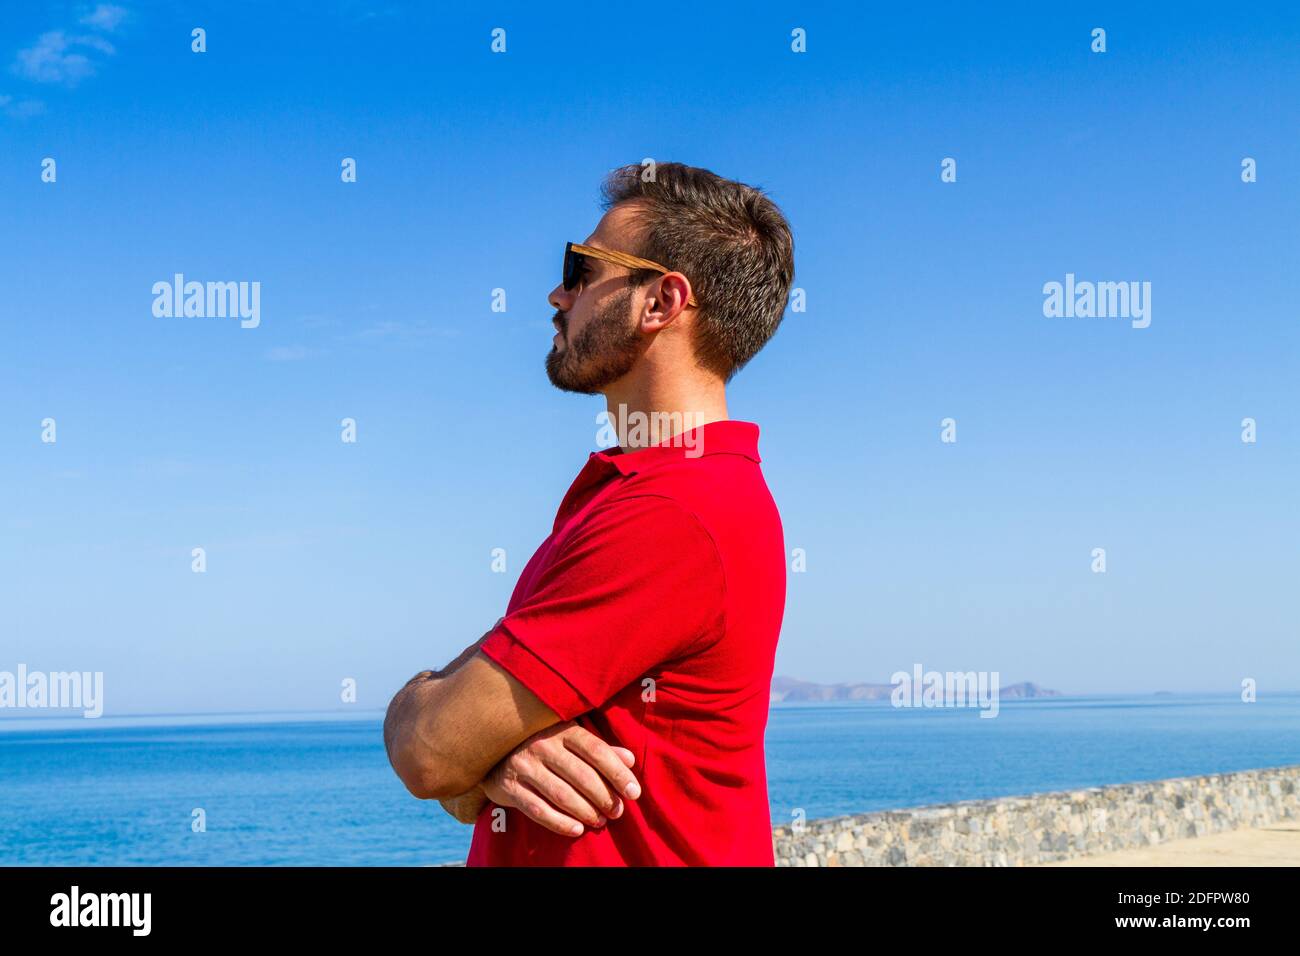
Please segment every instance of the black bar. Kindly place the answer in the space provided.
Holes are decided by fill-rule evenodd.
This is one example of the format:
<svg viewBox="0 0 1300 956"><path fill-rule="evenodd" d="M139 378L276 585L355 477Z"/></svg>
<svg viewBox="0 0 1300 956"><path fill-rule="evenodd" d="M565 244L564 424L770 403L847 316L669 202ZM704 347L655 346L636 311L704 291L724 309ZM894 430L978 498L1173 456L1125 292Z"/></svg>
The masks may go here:
<svg viewBox="0 0 1300 956"><path fill-rule="evenodd" d="M76 887L83 908L87 894L149 893L149 938L203 943L284 940L299 943L379 942L409 937L443 949L468 933L485 945L507 945L511 933L544 933L549 945L563 945L562 931L574 946L647 945L714 936L733 943L747 937L771 945L777 932L816 947L831 939L854 941L910 940L918 944L1024 944L1023 932L1050 933L1041 944L1106 935L1185 940L1194 934L1227 943L1259 929L1294 934L1294 870L1279 868L1009 868L545 869L419 868L0 868L0 925L7 941L36 936L54 942L75 933L80 941L133 938L133 926L52 926L53 898ZM1245 926L1188 926L1186 920L1246 918ZM1118 919L1155 920L1152 925L1118 925Z"/></svg>

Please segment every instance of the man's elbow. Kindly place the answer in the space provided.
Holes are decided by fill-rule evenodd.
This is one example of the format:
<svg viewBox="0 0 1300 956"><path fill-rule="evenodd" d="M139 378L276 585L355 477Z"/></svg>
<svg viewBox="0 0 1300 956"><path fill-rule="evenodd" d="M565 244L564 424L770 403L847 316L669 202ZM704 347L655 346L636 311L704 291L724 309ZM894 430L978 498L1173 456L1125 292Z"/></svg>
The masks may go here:
<svg viewBox="0 0 1300 956"><path fill-rule="evenodd" d="M393 760L393 767L408 791L417 799L426 800L434 799L442 800L457 796L471 788L474 783L462 783L451 778L426 761L410 760Z"/></svg>
<svg viewBox="0 0 1300 956"><path fill-rule="evenodd" d="M388 709L384 727L384 737L387 754L394 771L410 793L418 799L447 799L461 794L473 787L477 780L466 780L463 772L438 755L415 731L411 702L402 696L409 693L408 687L395 696Z"/></svg>

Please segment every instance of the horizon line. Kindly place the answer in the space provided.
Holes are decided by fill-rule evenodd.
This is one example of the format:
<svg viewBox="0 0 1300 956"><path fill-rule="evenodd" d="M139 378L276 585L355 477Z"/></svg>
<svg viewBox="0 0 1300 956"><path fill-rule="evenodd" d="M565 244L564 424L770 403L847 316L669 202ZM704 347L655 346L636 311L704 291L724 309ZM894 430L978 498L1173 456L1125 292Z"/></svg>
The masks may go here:
<svg viewBox="0 0 1300 956"><path fill-rule="evenodd" d="M0 707L0 723L22 720L39 722L44 721L69 720L98 721L106 718L113 719L274 716L341 715L349 713L378 714L386 711L386 707L352 707L337 709L312 708L300 709L275 709L176 711L117 713L105 713L90 719L75 709L35 714L27 711L47 708L20 708ZM1240 696L1234 692L1221 690L1157 691L1126 692L1118 691L1075 693L1060 692L1042 697L1011 698L1006 703L1016 703L1052 700L1115 697L1190 696ZM785 701L772 701L769 705L845 703L883 703L878 700L843 700ZM1269 696L1287 696L1300 694L1300 690L1271 691Z"/></svg>

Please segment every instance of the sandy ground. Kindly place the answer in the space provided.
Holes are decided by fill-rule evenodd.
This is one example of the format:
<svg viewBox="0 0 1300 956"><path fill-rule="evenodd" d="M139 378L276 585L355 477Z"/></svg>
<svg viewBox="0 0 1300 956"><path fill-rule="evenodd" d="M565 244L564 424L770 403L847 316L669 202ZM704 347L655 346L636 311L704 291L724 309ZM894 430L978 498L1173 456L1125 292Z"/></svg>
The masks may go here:
<svg viewBox="0 0 1300 956"><path fill-rule="evenodd" d="M1287 821L1260 828L1247 828L1195 838L1183 839L1147 848L1126 850L1040 865L1052 866L1300 866L1300 822Z"/></svg>

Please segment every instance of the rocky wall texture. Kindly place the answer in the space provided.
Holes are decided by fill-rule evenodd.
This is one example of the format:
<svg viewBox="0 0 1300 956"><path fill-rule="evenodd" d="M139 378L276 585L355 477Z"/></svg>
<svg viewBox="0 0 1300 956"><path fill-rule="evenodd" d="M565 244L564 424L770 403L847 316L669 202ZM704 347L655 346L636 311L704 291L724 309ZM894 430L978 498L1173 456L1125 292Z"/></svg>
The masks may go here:
<svg viewBox="0 0 1300 956"><path fill-rule="evenodd" d="M798 830L788 825L773 828L777 866L1018 866L1145 846L1243 827L1257 827L1285 819L1300 819L1300 765L1238 772L869 813L807 821Z"/></svg>

